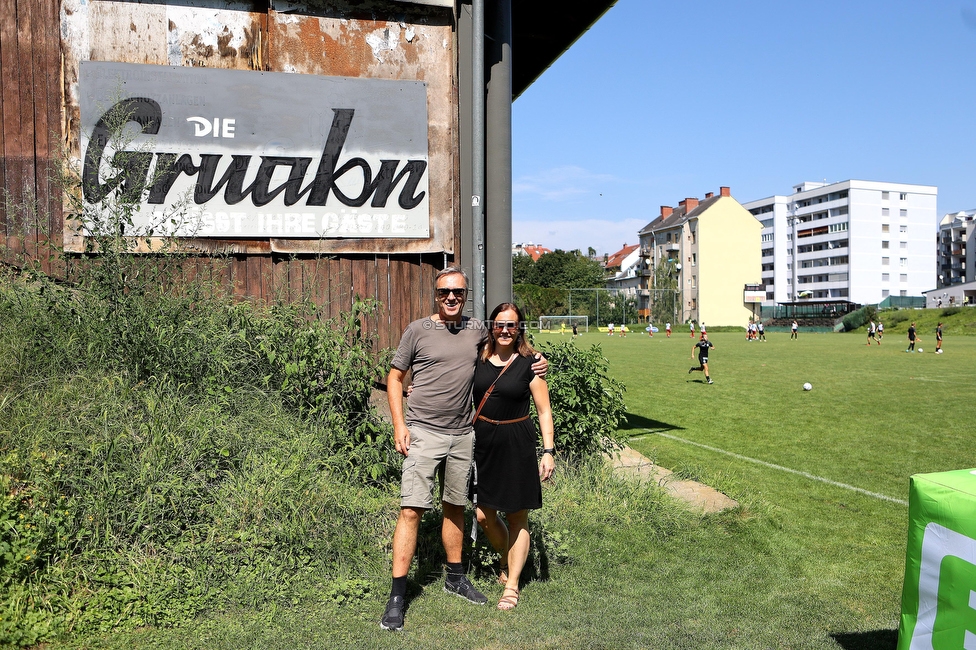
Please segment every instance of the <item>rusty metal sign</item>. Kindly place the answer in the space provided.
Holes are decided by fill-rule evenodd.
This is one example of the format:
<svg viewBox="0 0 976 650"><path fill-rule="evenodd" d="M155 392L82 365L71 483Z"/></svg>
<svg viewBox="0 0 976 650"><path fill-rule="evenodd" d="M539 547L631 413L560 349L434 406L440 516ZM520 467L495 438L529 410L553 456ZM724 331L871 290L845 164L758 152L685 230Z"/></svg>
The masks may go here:
<svg viewBox="0 0 976 650"><path fill-rule="evenodd" d="M86 203L95 207L108 196L128 193L138 205L128 234L231 238L315 238L320 239L429 238L431 229L428 191L427 86L421 81L372 79L103 62L82 62L79 79L83 192Z"/></svg>

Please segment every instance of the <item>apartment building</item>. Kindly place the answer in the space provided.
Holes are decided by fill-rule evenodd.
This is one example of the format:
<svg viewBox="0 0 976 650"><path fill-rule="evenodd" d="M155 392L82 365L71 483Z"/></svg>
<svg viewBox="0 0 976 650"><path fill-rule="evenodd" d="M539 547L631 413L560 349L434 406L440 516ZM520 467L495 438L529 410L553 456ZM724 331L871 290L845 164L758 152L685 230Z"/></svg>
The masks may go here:
<svg viewBox="0 0 976 650"><path fill-rule="evenodd" d="M660 215L640 231L640 248L645 270L641 278L639 307L650 314L657 312L657 320L670 320L674 323L684 323L692 320L710 325L744 325L756 314L747 285L752 286L760 282L760 223L731 195L729 187L721 187L718 195L707 193L704 199L688 198L678 203L678 207L662 206ZM668 306L663 315L660 307L665 302Z"/></svg>
<svg viewBox="0 0 976 650"><path fill-rule="evenodd" d="M937 243L937 288L976 281L976 273L974 273L974 235L974 218L976 218L976 209L947 214L940 220Z"/></svg>
<svg viewBox="0 0 976 650"><path fill-rule="evenodd" d="M936 257L931 238L936 230L937 187L933 186L856 180L833 183L806 182L796 185L789 196L776 195L742 204L761 224L762 279L766 294L764 305L804 302L846 302L874 305L889 296L919 296L936 285Z"/></svg>

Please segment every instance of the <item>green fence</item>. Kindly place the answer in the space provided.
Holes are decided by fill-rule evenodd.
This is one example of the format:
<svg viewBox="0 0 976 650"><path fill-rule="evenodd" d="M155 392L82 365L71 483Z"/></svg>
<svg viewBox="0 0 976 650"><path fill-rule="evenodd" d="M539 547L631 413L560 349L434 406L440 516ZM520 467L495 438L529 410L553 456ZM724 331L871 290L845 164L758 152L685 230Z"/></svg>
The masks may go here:
<svg viewBox="0 0 976 650"><path fill-rule="evenodd" d="M897 308L922 309L926 307L926 301L925 297L917 296L888 296L877 305L879 309Z"/></svg>

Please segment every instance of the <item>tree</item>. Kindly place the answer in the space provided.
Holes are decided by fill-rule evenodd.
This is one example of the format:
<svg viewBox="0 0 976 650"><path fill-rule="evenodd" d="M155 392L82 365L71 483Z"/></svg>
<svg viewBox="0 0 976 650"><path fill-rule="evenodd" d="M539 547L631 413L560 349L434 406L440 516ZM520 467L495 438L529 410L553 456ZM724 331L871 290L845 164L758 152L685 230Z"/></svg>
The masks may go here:
<svg viewBox="0 0 976 650"><path fill-rule="evenodd" d="M579 251L567 252L558 250L543 254L535 264L535 284L549 288L596 288L604 285L604 271L599 263L584 256Z"/></svg>
<svg viewBox="0 0 976 650"><path fill-rule="evenodd" d="M652 319L656 322L670 322L677 319L678 295L678 267L672 260L663 259L654 270L652 296Z"/></svg>
<svg viewBox="0 0 976 650"><path fill-rule="evenodd" d="M513 255L512 267L513 275L513 285L524 284L537 284L535 281L535 263L533 259L530 255Z"/></svg>

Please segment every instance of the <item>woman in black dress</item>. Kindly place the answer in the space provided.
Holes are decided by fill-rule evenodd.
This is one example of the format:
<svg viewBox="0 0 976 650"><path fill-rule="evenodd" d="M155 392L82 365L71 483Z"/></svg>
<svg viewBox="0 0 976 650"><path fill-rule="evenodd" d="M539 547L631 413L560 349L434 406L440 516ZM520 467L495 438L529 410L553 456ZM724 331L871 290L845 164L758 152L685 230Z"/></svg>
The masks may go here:
<svg viewBox="0 0 976 650"><path fill-rule="evenodd" d="M520 575L529 553L528 510L542 507L541 480L549 479L554 469L554 439L551 409L546 381L532 372L535 351L524 337L522 313L513 303L503 303L493 310L489 322L489 334L476 368L474 382L474 400L479 406L475 427L475 458L477 473L477 518L491 544L503 556L500 580L506 586L497 608L510 611L518 604ZM537 431L530 417L530 398L535 402L544 446L541 462L536 460ZM499 516L499 511L506 514L507 525Z"/></svg>

